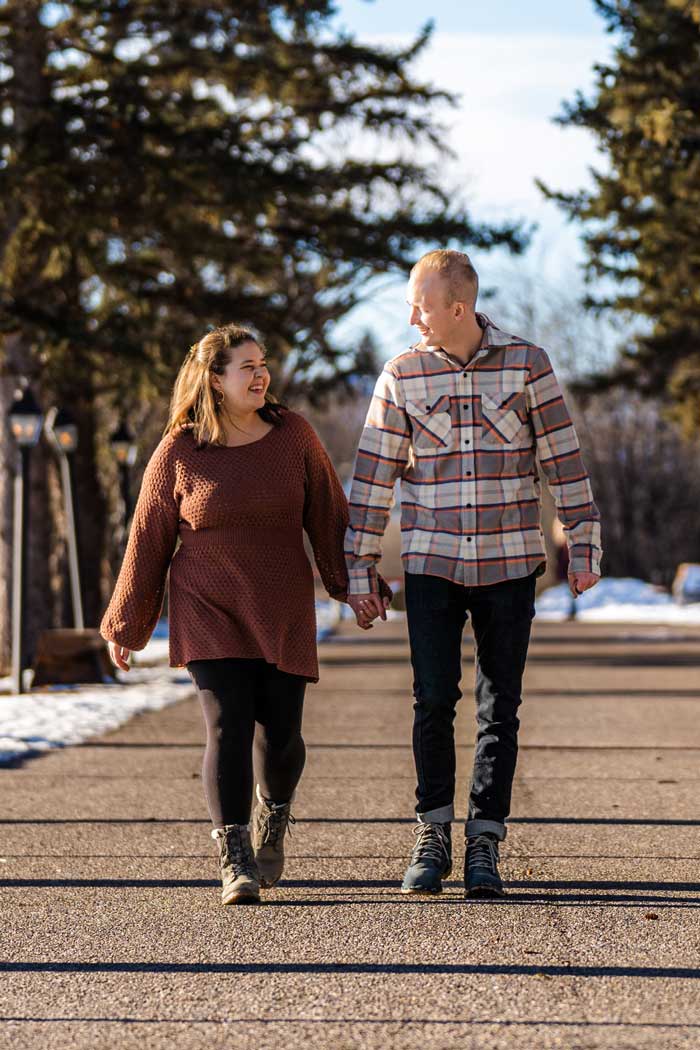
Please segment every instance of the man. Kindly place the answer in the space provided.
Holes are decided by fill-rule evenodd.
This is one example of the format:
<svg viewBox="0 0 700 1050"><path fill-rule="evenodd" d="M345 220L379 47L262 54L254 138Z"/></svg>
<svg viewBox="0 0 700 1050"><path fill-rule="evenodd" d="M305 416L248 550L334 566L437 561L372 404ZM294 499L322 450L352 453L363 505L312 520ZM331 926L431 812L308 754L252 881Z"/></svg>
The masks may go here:
<svg viewBox="0 0 700 1050"><path fill-rule="evenodd" d="M479 280L466 254L441 249L424 255L411 271L408 289L410 323L418 328L423 341L388 361L377 383L360 442L350 500L351 516L346 538L351 604L361 627L367 627L377 615L385 619L385 604L378 594L376 568L396 482L400 478L406 609L414 680L413 747L417 773L416 840L402 886L405 893L439 893L452 865L451 822L454 818L455 754L453 725L461 675L461 638L469 614L476 642L477 737L466 827L465 885L467 896L500 896L504 892L498 869L498 845L505 837L517 751L518 710L534 605L535 581L545 568L536 456L551 490L569 543L569 586L576 597L599 580L601 551L599 518L572 424L546 351L521 338L504 333L475 308Z"/></svg>

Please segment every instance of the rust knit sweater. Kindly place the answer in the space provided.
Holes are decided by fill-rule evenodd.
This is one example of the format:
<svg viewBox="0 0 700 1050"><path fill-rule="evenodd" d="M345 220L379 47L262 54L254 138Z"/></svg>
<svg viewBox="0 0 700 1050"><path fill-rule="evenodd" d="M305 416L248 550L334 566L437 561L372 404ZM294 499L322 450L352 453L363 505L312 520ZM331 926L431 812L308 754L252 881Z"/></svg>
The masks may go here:
<svg viewBox="0 0 700 1050"><path fill-rule="evenodd" d="M161 441L147 464L117 585L99 628L102 636L134 651L145 647L160 615L169 572L169 665L182 667L192 660L234 657L261 658L288 672L318 681L313 574L302 540L306 530L324 586L331 596L343 600L348 587L342 542L348 519L347 502L332 465L314 430L299 414L285 410L279 423L260 440L238 447L207 445L198 449L189 430L173 432Z"/></svg>

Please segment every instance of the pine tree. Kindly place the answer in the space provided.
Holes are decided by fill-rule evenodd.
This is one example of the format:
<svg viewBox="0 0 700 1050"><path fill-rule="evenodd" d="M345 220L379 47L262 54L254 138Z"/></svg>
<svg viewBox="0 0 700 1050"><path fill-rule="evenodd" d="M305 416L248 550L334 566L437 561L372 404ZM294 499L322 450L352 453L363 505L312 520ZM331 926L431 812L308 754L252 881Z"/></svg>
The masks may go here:
<svg viewBox="0 0 700 1050"><path fill-rule="evenodd" d="M0 57L16 74L2 85L6 109L24 89L17 59L26 23L40 24L41 101L32 138L18 155L12 121L0 130L7 162L2 173L3 199L18 213L3 251L1 286L5 330L19 322L35 344L50 347L47 379L100 371L100 391L119 388L127 364L135 381L149 368L169 379L184 350L206 323L236 317L259 326L278 359L294 349L299 374L320 359L332 363L338 355L329 338L330 324L354 306L368 277L407 265L419 242L455 240L477 246L523 243L513 226L495 230L470 223L462 208L446 200L431 171L418 159L420 147L438 141L429 108L442 94L409 79L409 63L428 42L427 31L406 51L383 52L328 33L329 2L191 4L185 0L83 0L62 6L65 18L47 25L47 4L8 0L0 9ZM365 136L376 156L367 159L330 152L340 131ZM412 144L413 158L378 159L391 135Z"/></svg>
<svg viewBox="0 0 700 1050"><path fill-rule="evenodd" d="M597 66L593 99L587 100L579 93L558 119L559 124L591 129L608 163L607 170L593 171L594 189L572 195L556 193L542 186L547 196L557 201L571 218L583 222L588 273L604 291L588 298L594 309L630 312L644 318L643 333L623 350L618 368L588 384L590 388L621 384L665 399L688 433L700 431L700 1L690 0L594 0L596 7L619 40L611 63Z"/></svg>
<svg viewBox="0 0 700 1050"><path fill-rule="evenodd" d="M78 0L58 5L32 0L0 0L0 277L0 339L4 332L3 372L27 374L44 403L69 403L78 417L81 441L76 460L77 503L82 513L86 621L95 624L104 598L103 570L107 509L97 464L107 459L105 439L109 416L119 408L154 414L148 399L163 403L185 351L210 325L235 320L258 327L270 351L274 371L306 389L362 365L354 347L334 345L332 325L357 304L375 275L405 270L423 243L486 247L502 243L518 251L526 240L516 223L494 228L473 223L460 202L449 199L426 155L441 143L442 131L434 122L434 106L449 97L411 77L411 63L430 40L428 28L408 48L391 50L365 46L331 29L332 4L326 0L197 4L186 0Z"/></svg>

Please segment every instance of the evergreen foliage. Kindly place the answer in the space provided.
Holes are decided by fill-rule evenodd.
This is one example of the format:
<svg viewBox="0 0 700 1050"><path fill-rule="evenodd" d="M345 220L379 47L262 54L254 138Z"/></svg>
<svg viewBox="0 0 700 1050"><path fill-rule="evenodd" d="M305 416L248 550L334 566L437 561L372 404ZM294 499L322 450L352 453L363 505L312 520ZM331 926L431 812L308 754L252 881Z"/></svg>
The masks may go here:
<svg viewBox="0 0 700 1050"><path fill-rule="evenodd" d="M591 129L608 163L607 170L593 171L593 191L566 195L540 186L549 198L558 202L570 218L585 222L584 240L589 274L605 292L589 299L592 308L630 312L644 318L643 332L622 353L618 368L588 384L591 388L620 384L664 399L689 434L700 430L700 0L594 0L596 7L619 40L610 63L597 65L594 95L589 101L579 93L559 117L559 124Z"/></svg>
<svg viewBox="0 0 700 1050"><path fill-rule="evenodd" d="M96 394L139 397L167 391L187 347L212 324L235 320L258 327L278 365L287 358L287 375L302 383L327 383L342 357L346 373L363 363L330 339L331 325L356 304L373 275L407 268L423 243L486 247L503 242L518 251L525 238L515 225L495 229L472 223L459 202L448 199L435 169L422 158L442 140L432 110L448 96L412 79L409 65L429 41L429 26L409 48L389 50L366 46L331 30L332 4L327 0L229 3L224 0L79 0L59 5L27 0L0 0L0 223L0 332L22 331L31 356L26 369L41 376L42 389L64 394L83 382Z"/></svg>

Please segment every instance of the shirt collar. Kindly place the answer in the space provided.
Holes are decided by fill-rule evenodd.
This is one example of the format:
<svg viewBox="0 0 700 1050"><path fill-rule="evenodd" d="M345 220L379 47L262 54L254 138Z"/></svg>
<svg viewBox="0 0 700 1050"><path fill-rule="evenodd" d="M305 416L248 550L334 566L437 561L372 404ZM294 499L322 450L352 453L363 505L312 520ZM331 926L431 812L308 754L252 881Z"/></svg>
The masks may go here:
<svg viewBox="0 0 700 1050"><path fill-rule="evenodd" d="M491 348L506 346L513 343L513 337L500 329L484 313L476 312L475 317L482 330L482 337L480 346L471 359L473 361L482 356L486 355ZM442 348L435 348L432 352L439 353L451 362L455 363L462 369L465 365Z"/></svg>
<svg viewBox="0 0 700 1050"><path fill-rule="evenodd" d="M488 349L497 346L505 346L511 344L513 340L512 336L499 329L484 313L476 313L477 322L483 330L482 340L480 350Z"/></svg>

